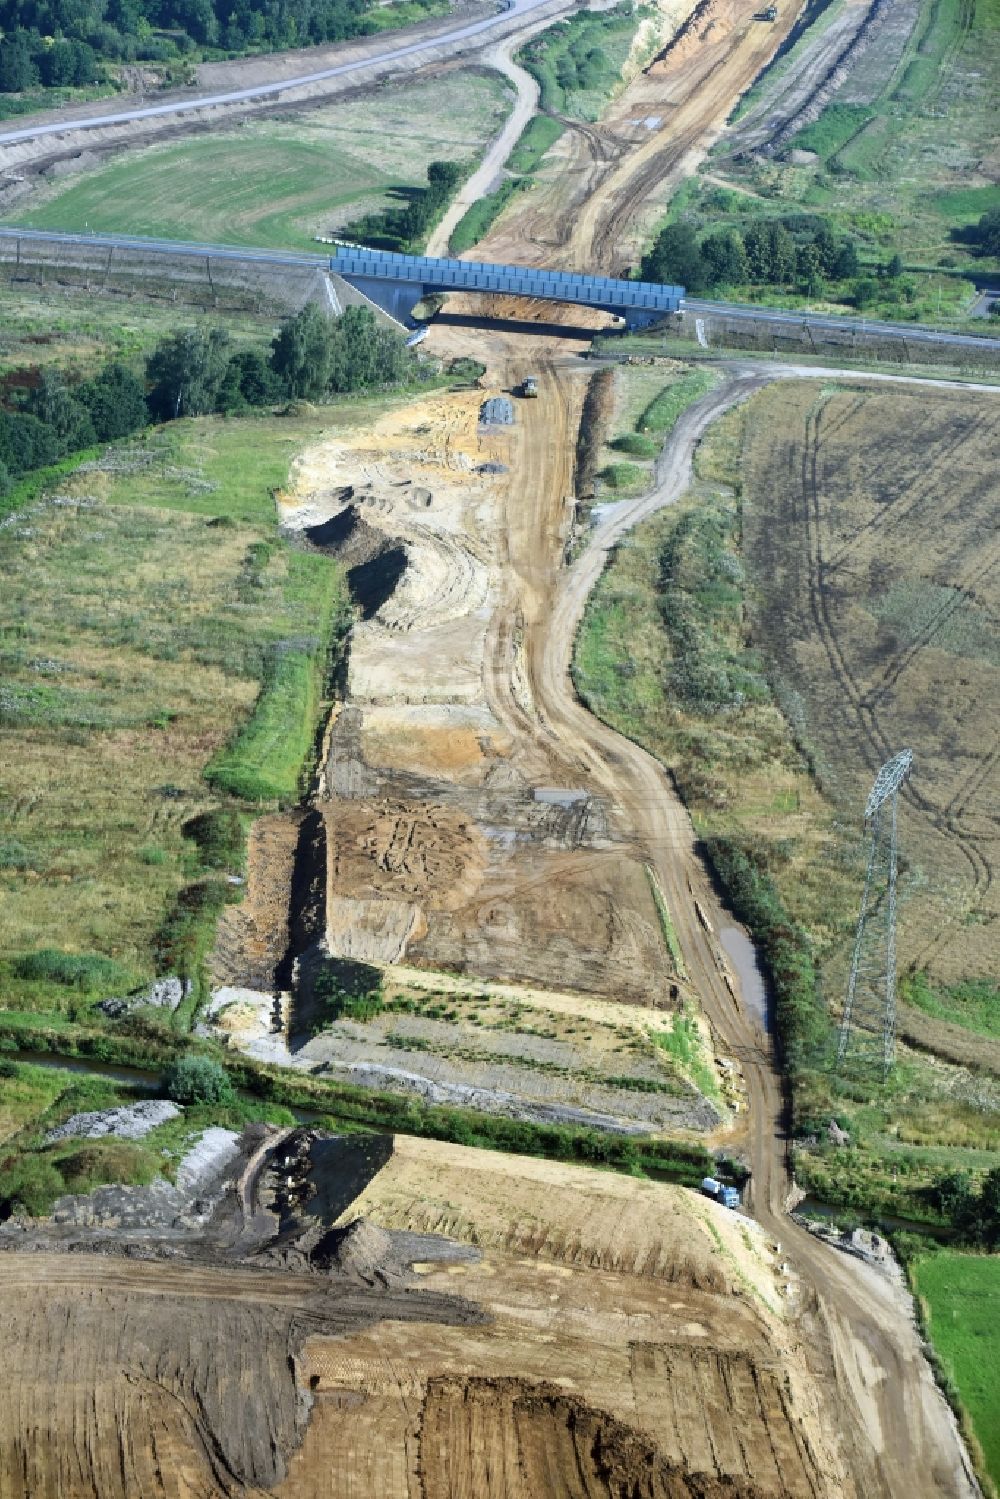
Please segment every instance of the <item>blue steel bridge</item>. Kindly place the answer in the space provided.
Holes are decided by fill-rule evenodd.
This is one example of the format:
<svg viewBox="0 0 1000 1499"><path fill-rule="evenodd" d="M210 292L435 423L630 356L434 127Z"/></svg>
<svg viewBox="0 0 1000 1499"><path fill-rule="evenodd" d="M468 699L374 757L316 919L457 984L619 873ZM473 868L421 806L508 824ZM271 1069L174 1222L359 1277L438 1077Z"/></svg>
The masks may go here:
<svg viewBox="0 0 1000 1499"><path fill-rule="evenodd" d="M345 243L337 245L329 267L400 323L410 324L414 306L429 292L459 291L507 295L587 306L621 316L629 329L649 325L683 308L684 287L631 281L580 273L530 268L516 265L473 262L381 251Z"/></svg>
<svg viewBox="0 0 1000 1499"><path fill-rule="evenodd" d="M275 268L304 268L340 276L398 322L410 325L414 306L430 291L459 291L500 294L583 305L621 316L629 328L643 327L683 308L684 288L570 272L390 253L344 243L336 243L334 255L176 241L117 234L36 230L0 226L0 240L15 241L18 263L24 250L47 245L107 251L106 271L112 269L112 256L166 255L190 260L251 263Z"/></svg>

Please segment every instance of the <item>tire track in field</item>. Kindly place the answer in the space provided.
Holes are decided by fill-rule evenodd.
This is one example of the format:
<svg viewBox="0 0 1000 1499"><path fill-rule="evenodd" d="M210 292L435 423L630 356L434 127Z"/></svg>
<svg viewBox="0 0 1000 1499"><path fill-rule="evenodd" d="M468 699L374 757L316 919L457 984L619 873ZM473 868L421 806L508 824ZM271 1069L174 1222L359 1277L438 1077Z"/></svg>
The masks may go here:
<svg viewBox="0 0 1000 1499"><path fill-rule="evenodd" d="M891 690L920 653L931 645L934 637L962 607L974 598L974 590L992 573L1000 559L991 555L987 560L972 568L954 582L944 585L954 590L954 595L942 602L920 628L913 640L888 663L880 681L869 689L866 695L866 706L873 709Z"/></svg>
<svg viewBox="0 0 1000 1499"><path fill-rule="evenodd" d="M807 554L807 570L810 611L835 680L852 709L862 737L862 747L872 776L894 751L874 709L866 705L864 692L853 673L841 648L830 612L827 586L828 564L823 553L823 521L818 470L822 442L821 431L825 402L817 412L808 416L800 470ZM980 851L960 832L952 826L941 810L907 780L899 792L904 800L940 834L954 843L970 867L977 897L985 896L992 883L992 869Z"/></svg>
<svg viewBox="0 0 1000 1499"><path fill-rule="evenodd" d="M913 437L914 462L911 471L900 473L900 465L894 461L894 449L888 450L880 463L866 475L866 484L871 489L884 469L890 468L897 481L899 494L891 502L881 503L879 511L847 538L839 552L828 560L830 568L836 569L849 560L857 543L863 538L880 532L885 536L892 534L908 523L926 502L931 488L940 483L939 470L962 450L968 439L968 429L965 425L935 452L935 464L931 466L915 457L923 450L920 432Z"/></svg>

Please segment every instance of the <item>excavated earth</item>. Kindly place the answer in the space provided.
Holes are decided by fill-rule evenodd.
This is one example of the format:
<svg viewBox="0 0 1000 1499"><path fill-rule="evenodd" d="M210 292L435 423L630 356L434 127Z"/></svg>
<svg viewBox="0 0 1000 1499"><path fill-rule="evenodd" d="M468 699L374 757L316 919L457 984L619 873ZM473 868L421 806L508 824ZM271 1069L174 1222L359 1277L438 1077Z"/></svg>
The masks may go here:
<svg viewBox="0 0 1000 1499"><path fill-rule="evenodd" d="M284 1499L441 1499L462 1494L517 1499L559 1494L587 1499L814 1496L847 1493L808 1368L808 1347L785 1310L800 1294L758 1226L679 1188L400 1137L344 1138L254 1127L222 1180L171 1222L153 1223L147 1189L129 1189L59 1218L4 1225L0 1314L9 1361L0 1392L0 1490L7 1499L167 1499L276 1495Z"/></svg>
<svg viewBox="0 0 1000 1499"><path fill-rule="evenodd" d="M346 698L329 728L318 805L326 826L326 943L338 956L385 965L400 962L651 1004L670 1004L671 969L644 866L608 803L581 777L567 778L523 728L537 721L527 686L515 701L498 700L499 684L491 681L498 626L509 634L502 647L517 653L518 615L504 600L512 490L536 446L572 454L584 378L565 379L564 426L547 431L534 405L521 401L513 429L483 431L477 420L483 391L436 394L385 417L360 439L337 437L303 455L281 500L282 521L290 533L344 561L361 614L352 639ZM565 497L550 522L567 541L573 516L570 472L566 472ZM543 555L538 555L537 586L546 582Z"/></svg>

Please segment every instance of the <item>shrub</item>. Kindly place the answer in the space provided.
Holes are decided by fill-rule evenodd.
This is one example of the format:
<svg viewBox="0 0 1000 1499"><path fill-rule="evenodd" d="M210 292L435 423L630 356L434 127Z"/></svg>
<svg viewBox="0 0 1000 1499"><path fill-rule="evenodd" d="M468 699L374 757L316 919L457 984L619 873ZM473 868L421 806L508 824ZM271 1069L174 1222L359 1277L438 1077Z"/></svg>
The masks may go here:
<svg viewBox="0 0 1000 1499"><path fill-rule="evenodd" d="M65 1181L54 1164L36 1155L27 1155L0 1171L0 1218L8 1217L13 1213L22 1213L35 1217L46 1215L56 1199L65 1192Z"/></svg>
<svg viewBox="0 0 1000 1499"><path fill-rule="evenodd" d="M0 869L6 869L18 871L25 871L34 868L34 862L27 848L17 838L0 838Z"/></svg>
<svg viewBox="0 0 1000 1499"><path fill-rule="evenodd" d="M192 1104L231 1103L235 1098L235 1092L224 1068L217 1062L208 1057L188 1054L180 1057L168 1064L162 1076L163 1088L169 1098L178 1104Z"/></svg>
<svg viewBox="0 0 1000 1499"><path fill-rule="evenodd" d="M646 473L635 464L626 462L610 464L600 471L598 477L603 480L605 484L614 489L635 490L646 480Z"/></svg>
<svg viewBox="0 0 1000 1499"><path fill-rule="evenodd" d="M313 980L313 996L316 1003L316 1018L313 1029L318 1031L338 1019L347 1018L362 1021L369 1020L382 1010L382 972L372 965L348 959L326 958Z"/></svg>
<svg viewBox="0 0 1000 1499"><path fill-rule="evenodd" d="M197 845L201 862L206 868L232 871L242 868L245 848L243 824L237 811L231 808L217 807L189 819L183 826L182 833Z"/></svg>
<svg viewBox="0 0 1000 1499"><path fill-rule="evenodd" d="M635 457L648 459L656 456L659 450L658 445L648 437L638 432L624 433L611 441L610 446L617 451L623 452Z"/></svg>
<svg viewBox="0 0 1000 1499"><path fill-rule="evenodd" d="M133 976L115 961L100 955L67 953L57 949L45 948L16 959L13 965L14 976L27 980L53 983L87 993L92 993L103 990L127 990L133 987Z"/></svg>
<svg viewBox="0 0 1000 1499"><path fill-rule="evenodd" d="M157 1174L157 1163L150 1151L132 1142L115 1140L87 1140L72 1148L68 1154L59 1157L58 1168L68 1192L83 1194L89 1193L96 1187L110 1183L136 1185L149 1183Z"/></svg>
<svg viewBox="0 0 1000 1499"><path fill-rule="evenodd" d="M475 359L467 356L453 359L447 367L447 374L453 379L473 384L480 379L486 373L486 365Z"/></svg>

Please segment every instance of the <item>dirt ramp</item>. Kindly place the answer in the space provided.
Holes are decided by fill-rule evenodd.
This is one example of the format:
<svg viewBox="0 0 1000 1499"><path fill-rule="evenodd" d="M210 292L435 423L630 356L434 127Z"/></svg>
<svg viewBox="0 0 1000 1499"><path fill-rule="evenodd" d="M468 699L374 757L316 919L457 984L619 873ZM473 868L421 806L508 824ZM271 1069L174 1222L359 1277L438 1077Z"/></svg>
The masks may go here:
<svg viewBox="0 0 1000 1499"><path fill-rule="evenodd" d="M470 1494L479 1499L724 1499L777 1499L778 1491L714 1473L691 1473L666 1459L650 1441L611 1416L550 1386L513 1379L462 1379L443 1377L429 1382L420 1437L421 1499L453 1499Z"/></svg>

